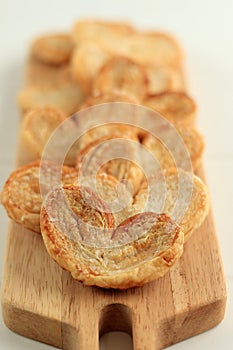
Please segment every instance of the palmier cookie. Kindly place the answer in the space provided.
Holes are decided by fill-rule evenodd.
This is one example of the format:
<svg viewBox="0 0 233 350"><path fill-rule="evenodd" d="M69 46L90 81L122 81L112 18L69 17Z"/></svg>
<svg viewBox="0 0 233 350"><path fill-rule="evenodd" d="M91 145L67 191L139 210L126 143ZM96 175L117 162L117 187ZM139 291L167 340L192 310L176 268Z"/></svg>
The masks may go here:
<svg viewBox="0 0 233 350"><path fill-rule="evenodd" d="M66 34L50 34L37 38L33 43L31 49L32 55L42 62L46 64L59 65L66 63L70 60L70 58L74 45L73 41L70 35Z"/></svg>
<svg viewBox="0 0 233 350"><path fill-rule="evenodd" d="M72 250L72 245L82 248L82 244L84 244L83 249L88 254L88 250L85 249L85 245L94 246L108 246L111 238L114 227L114 217L104 201L95 193L90 188L83 186L71 185L67 185L50 191L47 196L41 211L41 232L48 251L62 267L68 269L73 268L69 264L76 257L72 256L79 253Z"/></svg>
<svg viewBox="0 0 233 350"><path fill-rule="evenodd" d="M107 61L101 69L96 77L95 81L93 85L93 90L103 94L108 93L112 91L119 91L130 94L137 97L141 102L148 91L148 80L147 76L146 71L143 66L136 63L132 60L125 57L115 56L108 61Z"/></svg>
<svg viewBox="0 0 233 350"><path fill-rule="evenodd" d="M51 135L54 131L67 117L65 113L57 109L53 108L46 107L44 108L38 108L32 111L25 115L22 125L21 130L21 136L23 141L25 145L30 151L33 155L35 159L41 158L44 148Z"/></svg>
<svg viewBox="0 0 233 350"><path fill-rule="evenodd" d="M185 242L189 239L192 234L204 221L209 211L209 193L207 187L199 177L188 172L171 168L163 172L163 174L157 175L142 183L139 190L134 199L133 206L133 213L139 213L143 211L161 212L165 213L174 219L180 226L184 234L184 238Z"/></svg>
<svg viewBox="0 0 233 350"><path fill-rule="evenodd" d="M113 232L107 246L105 236L102 242L98 241L94 246L85 241L85 237L86 233L80 232L80 230L77 217L72 226L70 223L70 219L65 216L62 210L63 216L60 220L71 229L69 235L62 231L62 225L56 226L56 220L51 220L45 208L42 208L41 217L41 226L43 239L48 252L55 261L62 267L71 272L72 276L86 285L94 285L105 288L110 288L125 289L130 287L141 286L162 276L170 269L179 258L183 251L183 234L179 226L166 215L162 214L158 215L153 213L144 213L130 218L125 221ZM82 220L90 221L90 225L95 225L101 228L110 228L112 221L110 217L106 218L103 213L97 213L93 210L89 211L81 200L79 188L72 186L67 186L63 188L64 195L72 205L72 209L81 216ZM56 192L52 191L47 198L47 205L52 209L52 213L57 211L53 208L57 205L56 196ZM86 211L89 213L85 216Z"/></svg>
<svg viewBox="0 0 233 350"><path fill-rule="evenodd" d="M165 169L177 166L187 171L187 165L192 166L193 170L197 170L199 166L201 161L204 148L204 141L202 136L196 128L187 126L177 127L175 131L170 126L167 130L163 130L163 136L168 142L164 144L160 139L148 133L144 134L142 144L151 151L156 161L158 161L161 168ZM180 137L180 143L176 142L178 137ZM188 162L191 161L191 164Z"/></svg>
<svg viewBox="0 0 233 350"><path fill-rule="evenodd" d="M144 174L138 163L138 159L137 148L135 144L135 141L126 135L123 137L119 135L110 134L109 136L105 136L87 144L77 155L76 166L78 173L82 172L84 176L94 175L97 173L106 173L112 175L119 181L125 182L129 190L132 194L136 193L143 178L144 178ZM105 160L106 155L109 160ZM119 151L116 154L115 150ZM124 152L124 159L122 155Z"/></svg>
<svg viewBox="0 0 233 350"><path fill-rule="evenodd" d="M40 213L42 202L42 197L40 191L40 182L39 178L40 172L40 161L36 161L19 168L12 172L5 184L1 193L1 202L5 208L10 218L30 230L40 233ZM43 183L43 191L47 192L51 189L51 185L53 178L53 174L57 174L58 169L56 165L50 162L42 164L45 168L45 173L48 177L48 183ZM77 177L77 172L72 168L63 165L62 170L62 177L63 183L74 183Z"/></svg>
<svg viewBox="0 0 233 350"><path fill-rule="evenodd" d="M148 87L149 95L153 95L166 92L169 91L182 91L184 87L184 82L179 70L171 67L161 67L147 66L146 68L145 66L147 76L149 83Z"/></svg>
<svg viewBox="0 0 233 350"><path fill-rule="evenodd" d="M182 92L176 92L165 92L158 94L150 95L146 96L142 103L144 105L156 111L171 122L176 125L180 124L182 125L186 124L187 125L193 125L195 121L196 113L196 107L195 103L186 93Z"/></svg>
<svg viewBox="0 0 233 350"><path fill-rule="evenodd" d="M71 62L71 72L74 79L82 88L86 94L90 94L92 91L94 81L100 70L112 55L101 45L96 42L86 42L81 44L77 46L72 55Z"/></svg>
<svg viewBox="0 0 233 350"><path fill-rule="evenodd" d="M147 66L162 67L166 66L175 67L180 67L182 59L182 54L180 46L172 36L163 33L157 32L142 32L140 33L136 33L126 37L122 39L121 45L125 51L125 56L132 59L136 62L143 65Z"/></svg>

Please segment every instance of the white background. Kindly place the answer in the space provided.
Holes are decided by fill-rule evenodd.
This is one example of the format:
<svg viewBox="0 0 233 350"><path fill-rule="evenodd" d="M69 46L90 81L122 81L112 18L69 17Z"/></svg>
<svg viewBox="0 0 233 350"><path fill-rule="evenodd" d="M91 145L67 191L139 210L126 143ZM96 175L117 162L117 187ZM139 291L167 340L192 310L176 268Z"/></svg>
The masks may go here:
<svg viewBox="0 0 233 350"><path fill-rule="evenodd" d="M75 20L82 17L99 17L111 19L122 19L129 20L142 28L154 28L168 31L176 35L181 42L186 52L186 68L189 81L189 91L196 100L199 106L199 126L206 139L205 165L212 201L225 270L228 289L228 301L226 317L222 324L210 331L174 346L170 349L203 350L210 346L212 350L219 349L233 349L233 272L232 268L233 224L233 187L232 183L233 175L233 26L232 16L233 12L233 0L197 0L193 1L183 0L163 0L159 1L141 0L108 1L94 0L71 1L47 0L33 1L25 0L15 1L0 0L0 155L0 188L14 166L14 162L19 118L15 101L15 97L22 84L23 71L27 49L31 39L39 34L52 30L69 30ZM48 346L32 341L14 334L5 327L0 318L0 349L27 349L38 350L52 348ZM7 218L3 208L0 208L0 270L1 272L4 253L7 227ZM107 336L107 342L111 347L104 346L103 349L119 349L116 339L113 344Z"/></svg>

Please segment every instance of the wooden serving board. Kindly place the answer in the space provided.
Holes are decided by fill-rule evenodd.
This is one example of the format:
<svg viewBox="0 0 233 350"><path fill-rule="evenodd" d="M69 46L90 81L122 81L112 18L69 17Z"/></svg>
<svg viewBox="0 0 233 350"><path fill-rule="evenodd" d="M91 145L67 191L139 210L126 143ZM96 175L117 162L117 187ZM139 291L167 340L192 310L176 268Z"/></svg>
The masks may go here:
<svg viewBox="0 0 233 350"><path fill-rule="evenodd" d="M73 279L69 273L61 269L48 255L43 244L41 236L25 229L15 223L10 222L2 286L2 308L4 320L7 326L15 332L30 338L69 350L99 350L99 337L108 331L123 331L133 335L134 350L151 350L162 349L170 345L205 331L217 325L224 317L226 301L226 288L221 258L211 212L203 224L186 244L182 258L164 277L142 287L121 291L107 290L91 287L86 287ZM55 69L49 69L36 61L29 61L26 85L35 84L39 85L49 81L58 85L60 77L64 77ZM20 163L25 162L26 149L20 148L19 157ZM202 178L203 171L198 173Z"/></svg>
<svg viewBox="0 0 233 350"><path fill-rule="evenodd" d="M222 264L211 212L199 230L195 232L190 240L186 243L184 253L180 260L164 277L142 287L121 291L108 290L92 287L86 287L72 278L69 273L63 270L50 258L45 249L41 236L25 229L15 223L10 222L2 287L2 307L4 322L11 330L24 336L68 350L99 350L99 337L103 334L110 331L123 331L133 335L134 350L149 350L162 349L177 342L205 331L217 325L224 317L226 298L226 290Z"/></svg>

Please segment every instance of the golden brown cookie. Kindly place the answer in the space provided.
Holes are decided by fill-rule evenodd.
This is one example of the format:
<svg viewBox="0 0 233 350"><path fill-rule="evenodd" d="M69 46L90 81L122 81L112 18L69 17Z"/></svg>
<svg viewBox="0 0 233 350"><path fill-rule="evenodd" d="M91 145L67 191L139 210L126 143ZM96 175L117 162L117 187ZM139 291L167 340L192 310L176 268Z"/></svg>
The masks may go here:
<svg viewBox="0 0 233 350"><path fill-rule="evenodd" d="M171 67L159 67L147 66L149 67L145 67L149 83L148 86L149 95L151 95L163 93L169 91L182 91L184 87L184 82L179 70L176 69Z"/></svg>
<svg viewBox="0 0 233 350"><path fill-rule="evenodd" d="M49 149L45 149L48 153L47 158L51 159L55 159L64 162L65 165L74 166L76 165L76 161L77 155L79 151L86 147L88 148L91 143L103 137L107 137L107 139L111 139L113 136L120 138L127 138L131 140L138 141L136 128L128 126L123 124L117 123L111 123L105 124L95 127L90 128L86 133L81 134L80 131L79 125L76 124L76 118L68 118L65 122L60 124L60 126L52 136L53 136L52 142L50 142ZM84 120L85 124L85 119L82 119L80 124L81 126ZM46 121L44 124L46 128ZM54 148L50 146L55 145Z"/></svg>
<svg viewBox="0 0 233 350"><path fill-rule="evenodd" d="M56 224L56 220L51 220L43 207L41 214L41 226L43 239L48 252L59 265L71 272L72 276L86 285L94 285L106 288L111 288L124 289L142 285L164 275L179 258L183 251L183 234L178 225L167 216L163 214L159 215L152 213L145 213L126 220L116 229L108 243L104 237L102 242L98 241L95 245L90 245L85 242L85 234L79 231L78 217L72 226L71 226L69 216L63 215L60 219L62 223L59 228ZM92 225L98 226L101 229L111 226L104 217L103 213L97 215L95 211L91 209L92 215L85 216L85 212L88 207L83 204L79 207L83 209L77 213L84 220L90 221ZM69 202L76 203L79 197L79 188L64 188L64 193ZM54 208L57 204L55 200L57 194L52 192L48 198L48 204L52 211L57 212ZM62 227L71 227L71 239L66 233L62 231ZM72 210L76 209L73 203Z"/></svg>
<svg viewBox="0 0 233 350"><path fill-rule="evenodd" d="M156 111L175 125L180 124L193 125L195 120L196 114L196 107L195 103L186 93L182 92L164 92L164 93L152 95L149 95L144 99L142 104Z"/></svg>
<svg viewBox="0 0 233 350"><path fill-rule="evenodd" d="M5 184L1 194L1 201L7 212L9 217L18 223L31 230L40 233L40 212L42 203L42 199L40 191L40 184L39 180L40 170L40 161L36 161L19 168L12 172ZM48 192L51 188L51 182L52 184L54 174L57 174L57 169L56 165L50 162L51 163L43 163L45 167L45 172L48 176L47 179L48 183L40 183L43 187L43 191ZM62 178L64 183L73 183L77 177L77 172L72 168L64 166L62 168L63 175Z"/></svg>
<svg viewBox="0 0 233 350"><path fill-rule="evenodd" d="M130 25L109 23L97 21L80 21L74 26L73 35L74 41L78 44L90 41L98 43L114 54L120 54L132 59L141 64L157 66L179 66L181 62L181 50L175 39L171 36L163 33L155 32L136 32L134 28L128 26Z"/></svg>
<svg viewBox="0 0 233 350"><path fill-rule="evenodd" d="M21 130L21 134L22 140L34 159L38 159L41 158L44 148L49 139L49 138L54 131L62 122L66 120L67 116L66 114L59 110L54 108L44 107L46 108L38 108L26 114L22 123Z"/></svg>
<svg viewBox="0 0 233 350"><path fill-rule="evenodd" d="M136 142L138 141L134 134L131 134L131 130L126 128L123 124L122 128L123 132L120 132L120 125L116 134L110 133L109 135L98 138L91 142L87 142L87 145L78 152L76 166L78 172L82 171L85 176L94 175L98 173L106 173L111 175L118 179L118 181L122 181L128 184L130 193L136 193L141 182L144 176L142 169L137 164L138 156Z"/></svg>
<svg viewBox="0 0 233 350"><path fill-rule="evenodd" d="M54 34L48 34L38 38L32 43L31 51L34 57L43 62L47 64L58 65L64 64L69 61L74 45L73 41L70 35L66 34L61 34L58 33Z"/></svg>
<svg viewBox="0 0 233 350"><path fill-rule="evenodd" d="M50 239L53 234L53 230L61 232L64 245L60 253L65 249L65 241L67 238L70 244L75 243L78 245L84 244L85 245L97 246L108 245L111 238L114 227L114 218L110 210L104 201L95 193L89 188L84 186L70 185L64 185L66 186L56 188L48 193L42 207L41 214L41 232L45 241L49 238ZM74 252L70 251L70 259ZM58 237L53 239L60 239ZM62 267L66 268L65 266L61 265ZM64 263L67 264L68 260Z"/></svg>
<svg viewBox="0 0 233 350"><path fill-rule="evenodd" d="M142 145L149 149L152 153L155 158L155 161L158 161L162 169L166 169L172 167L179 167L187 170L190 160L194 171L198 169L201 161L204 148L204 142L203 138L199 132L194 127L183 126L175 129L168 127L167 130L163 130L163 136L165 143L160 139L160 134L153 136L149 133L145 134L142 141Z"/></svg>
<svg viewBox="0 0 233 350"><path fill-rule="evenodd" d="M180 48L178 44L175 39L171 36L163 33L157 32L142 32L126 36L121 43L121 47L125 49L125 56L131 58L136 62L143 65L147 66L162 67L167 66L176 67L180 67L182 59L182 53Z"/></svg>
<svg viewBox="0 0 233 350"><path fill-rule="evenodd" d="M201 179L193 174L180 170L177 173L177 169L171 168L161 174L156 174L145 182L141 184L140 188L134 199L133 205L134 213L145 211L160 212L165 213L174 219L180 226L184 234L185 243L189 239L193 232L202 224L208 213L209 209L209 195L207 187Z"/></svg>
<svg viewBox="0 0 233 350"><path fill-rule="evenodd" d="M87 94L91 93L94 81L100 70L103 66L108 60L111 56L108 50L101 45L97 42L84 42L76 47L72 55L71 64L71 72L74 79L82 88Z"/></svg>
<svg viewBox="0 0 233 350"><path fill-rule="evenodd" d="M135 96L142 100L148 91L148 80L147 76L146 71L143 66L136 63L132 60L125 57L119 56L115 56L106 62L97 75L95 81L93 85L93 90L103 94L108 93L112 91L118 91Z"/></svg>
<svg viewBox="0 0 233 350"><path fill-rule="evenodd" d="M121 42L124 36L134 32L134 28L125 23L90 20L83 20L76 23L73 30L73 38L77 45L72 57L71 64L71 70L74 78L87 93L91 93L94 82L97 75L100 70L108 60L112 58L116 54L121 54Z"/></svg>

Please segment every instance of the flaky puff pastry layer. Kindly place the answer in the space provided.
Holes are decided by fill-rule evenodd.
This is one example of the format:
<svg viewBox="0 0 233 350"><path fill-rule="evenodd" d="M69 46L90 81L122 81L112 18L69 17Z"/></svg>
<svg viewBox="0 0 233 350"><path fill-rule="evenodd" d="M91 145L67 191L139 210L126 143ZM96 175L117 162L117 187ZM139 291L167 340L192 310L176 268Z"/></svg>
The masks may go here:
<svg viewBox="0 0 233 350"><path fill-rule="evenodd" d="M23 166L12 172L5 184L1 193L1 202L5 208L9 217L16 222L33 231L40 233L40 213L42 202L42 198L40 184L40 175L41 165L40 161L36 161ZM51 184L53 179L53 175L57 173L57 166L51 162L44 162L42 166L44 167L44 174L48 175L47 179L49 183L41 183L44 193L48 192L51 188ZM77 172L72 168L63 165L62 170L62 179L63 183L72 183L76 180Z"/></svg>
<svg viewBox="0 0 233 350"><path fill-rule="evenodd" d="M79 174L82 171L89 175L104 173L114 176L119 181L123 181L127 182L129 186L129 190L132 194L136 193L144 176L143 171L137 163L138 157L136 144L138 143L137 134L131 132L132 128L128 128L124 125L113 125L107 125L107 130L118 130L118 132L98 138L91 142L87 142L86 146L84 147L78 152L76 162L76 168ZM96 137L99 131L98 128L93 129L93 134L86 136ZM124 130L124 134L120 132ZM86 141L84 137L84 142Z"/></svg>
<svg viewBox="0 0 233 350"><path fill-rule="evenodd" d="M126 184L121 182L115 177L104 172L100 172L95 176L85 176L81 177L77 176L77 180L73 183L78 186L84 186L89 188L103 200L107 206L110 210L114 217L114 227L118 226L122 222L130 216L132 211L133 196Z"/></svg>
<svg viewBox="0 0 233 350"><path fill-rule="evenodd" d="M196 105L194 101L184 92L167 91L159 94L153 94L146 96L142 102L142 104L156 111L175 125L185 125L189 126L194 125L196 117Z"/></svg>
<svg viewBox="0 0 233 350"><path fill-rule="evenodd" d="M210 202L208 189L204 182L197 176L189 172L183 171L182 169L170 168L161 173L156 174L141 184L140 188L134 199L132 212L139 213L143 211L149 211L157 213L161 212L165 213L174 219L180 226L184 234L185 243L188 240L196 229L201 226L209 211Z"/></svg>
<svg viewBox="0 0 233 350"><path fill-rule="evenodd" d="M182 91L184 88L184 80L179 70L175 68L171 67L155 67L152 65L145 67L145 68L148 81L148 87L149 95L152 95L162 93L169 91Z"/></svg>
<svg viewBox="0 0 233 350"><path fill-rule="evenodd" d="M75 118L67 118L67 115L58 109L49 107L35 109L26 114L22 123L21 132L21 139L24 146L29 150L31 160L41 159L46 145L56 128L60 127L56 135L53 135L53 142L60 142L54 150L54 160L64 153L62 147L67 148L67 153L64 154L64 165L75 166L78 152L94 141L103 137L108 137L109 139L114 136L116 137L130 139L138 142L137 128L125 124L115 123L110 123L91 128L86 132L79 136L77 131L77 140L72 144L68 146L71 131L78 127L75 123ZM88 101L89 104L93 103L97 101L101 102L104 98L103 96L92 96ZM105 99L115 99L118 94L105 95ZM123 94L125 101L130 99ZM107 108L105 113L108 113Z"/></svg>
<svg viewBox="0 0 233 350"><path fill-rule="evenodd" d="M165 142L160 139L161 134L153 135L148 133L144 134L142 141L142 145L151 151L156 161L158 161L161 168L165 170L166 169L174 167L179 167L187 170L187 162L191 161L190 162L190 170L196 171L200 164L205 146L203 137L196 128L184 125L185 126L179 126L174 129L169 126L162 131Z"/></svg>
<svg viewBox="0 0 233 350"><path fill-rule="evenodd" d="M41 158L44 148L50 137L54 131L60 124L66 120L67 115L60 110L53 108L46 107L44 108L38 108L26 114L23 120L21 128L21 137L24 144L30 151L36 159Z"/></svg>
<svg viewBox="0 0 233 350"><path fill-rule="evenodd" d="M101 212L99 207L104 208L101 204L96 209L83 199L82 188L73 185L64 187L50 192L47 198L46 205L41 212L41 225L42 235L47 251L60 266L71 272L72 276L86 285L94 285L105 288L113 288L124 289L142 285L164 275L179 258L183 251L183 233L178 225L165 214L144 213L130 218L125 221L114 230L112 230L112 218L109 213ZM58 212L57 197L61 197L61 192L73 212L67 215L67 207L61 211L62 215L59 219L59 225L56 224L56 220L50 216L50 212L54 213ZM88 230L96 230L100 230L94 244L88 241L89 234ZM91 200L100 204L100 199L95 198L92 193ZM87 230L83 230L83 225L89 223ZM70 231L63 230L68 225ZM73 221L71 226L70 214Z"/></svg>
<svg viewBox="0 0 233 350"><path fill-rule="evenodd" d="M146 71L143 66L136 63L132 60L122 56L115 56L108 61L107 61L98 74L93 85L93 90L103 94L108 93L112 91L120 91L127 94L127 93L137 97L141 101L148 92L148 87L149 83Z"/></svg>

